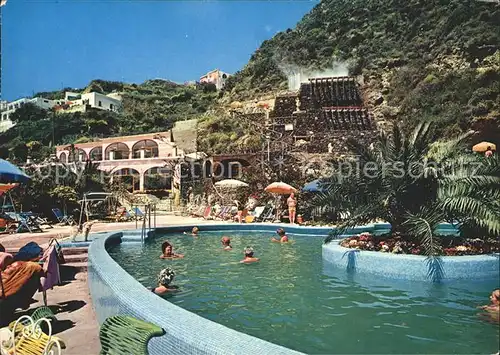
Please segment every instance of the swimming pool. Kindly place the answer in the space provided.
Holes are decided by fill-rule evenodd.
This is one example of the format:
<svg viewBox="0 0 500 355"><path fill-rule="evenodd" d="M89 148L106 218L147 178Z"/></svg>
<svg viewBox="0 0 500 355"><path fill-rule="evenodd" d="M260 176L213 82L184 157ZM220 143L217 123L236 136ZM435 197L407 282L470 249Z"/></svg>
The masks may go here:
<svg viewBox="0 0 500 355"><path fill-rule="evenodd" d="M292 236L294 244L282 245L269 242L270 233L231 232L233 252L225 252L220 249L221 232L204 232L197 238L180 234L159 235L143 246L136 244L123 244L112 247L109 254L145 287L155 286L157 272L169 265L178 273L174 284L179 285L183 292L164 298L174 304L194 313L228 327L289 348L308 353L491 353L498 351L498 326L480 319L476 306L487 303L489 292L498 285L498 280L476 282L459 282L443 285L394 280L358 275L351 275L322 261L321 250L322 236ZM183 260L159 260L161 242L168 239L173 243L177 252L187 254ZM253 246L260 263L251 265L240 265L243 247Z"/></svg>

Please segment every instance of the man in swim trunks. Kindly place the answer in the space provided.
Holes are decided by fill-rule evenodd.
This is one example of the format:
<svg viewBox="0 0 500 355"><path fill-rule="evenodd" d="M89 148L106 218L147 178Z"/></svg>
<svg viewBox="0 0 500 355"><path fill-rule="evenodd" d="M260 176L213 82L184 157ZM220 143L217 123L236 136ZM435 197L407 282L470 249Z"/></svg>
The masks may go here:
<svg viewBox="0 0 500 355"><path fill-rule="evenodd" d="M293 193L292 192L287 200L287 202L289 213L289 220L291 224L295 224L296 210L297 201Z"/></svg>

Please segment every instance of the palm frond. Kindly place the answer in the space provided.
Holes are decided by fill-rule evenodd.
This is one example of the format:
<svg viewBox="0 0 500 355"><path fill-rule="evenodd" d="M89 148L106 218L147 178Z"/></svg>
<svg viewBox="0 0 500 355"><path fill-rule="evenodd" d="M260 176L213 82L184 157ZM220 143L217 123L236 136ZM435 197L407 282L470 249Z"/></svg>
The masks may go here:
<svg viewBox="0 0 500 355"><path fill-rule="evenodd" d="M436 283L440 281L445 277L442 260L439 255L441 248L439 237L435 236L435 231L439 223L444 220L444 215L436 208L422 209L419 214L413 215L408 215L405 223L408 228L408 232L412 235L420 239L425 255L427 256L426 261L428 269L426 276Z"/></svg>

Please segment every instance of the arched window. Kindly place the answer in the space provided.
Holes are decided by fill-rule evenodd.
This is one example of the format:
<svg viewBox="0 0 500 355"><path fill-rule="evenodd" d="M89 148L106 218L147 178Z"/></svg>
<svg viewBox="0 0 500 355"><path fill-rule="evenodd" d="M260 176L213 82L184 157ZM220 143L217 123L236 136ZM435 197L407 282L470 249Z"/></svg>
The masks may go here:
<svg viewBox="0 0 500 355"><path fill-rule="evenodd" d="M134 144L132 151L133 149L133 159L137 159L141 158L141 151L144 150L144 158L149 158L158 157L159 153L158 149L158 145L155 141L151 140L142 140Z"/></svg>
<svg viewBox="0 0 500 355"><path fill-rule="evenodd" d="M78 148L75 147L75 148L70 151L69 150L67 162L70 163L72 162L85 161L87 160L87 156L86 152L82 149Z"/></svg>
<svg viewBox="0 0 500 355"><path fill-rule="evenodd" d="M67 163L67 154L64 152L62 152L59 157L59 161L63 163Z"/></svg>
<svg viewBox="0 0 500 355"><path fill-rule="evenodd" d="M164 169L156 167L147 170L144 174L144 188L147 190L167 190L171 189L171 174L165 174Z"/></svg>
<svg viewBox="0 0 500 355"><path fill-rule="evenodd" d="M138 171L134 169L130 168L123 168L112 173L113 181L119 182L119 183L123 184L126 189L131 192L140 190L140 175Z"/></svg>
<svg viewBox="0 0 500 355"><path fill-rule="evenodd" d="M108 146L105 151L105 160L115 160L128 159L129 157L129 153L130 151L127 145L123 143L113 143ZM110 158L111 156L112 154L112 159Z"/></svg>
<svg viewBox="0 0 500 355"><path fill-rule="evenodd" d="M103 159L102 148L103 147L96 147L92 149L89 154L91 162L92 161L100 161Z"/></svg>

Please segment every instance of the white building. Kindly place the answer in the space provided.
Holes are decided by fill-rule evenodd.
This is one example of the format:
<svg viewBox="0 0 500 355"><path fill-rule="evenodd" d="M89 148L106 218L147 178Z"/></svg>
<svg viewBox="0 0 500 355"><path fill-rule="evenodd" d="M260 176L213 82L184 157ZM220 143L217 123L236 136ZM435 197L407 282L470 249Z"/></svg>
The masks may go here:
<svg viewBox="0 0 500 355"><path fill-rule="evenodd" d="M218 91L219 90L225 87L227 79L229 78L230 74L223 72L219 69L215 69L200 77L200 83L210 83L215 84L215 85Z"/></svg>
<svg viewBox="0 0 500 355"><path fill-rule="evenodd" d="M65 99L55 100L51 100L39 97L31 98L22 98L12 102L0 101L0 132L5 131L15 125L10 118L11 114L27 103L31 103L43 109L50 110L54 109L57 113L84 112L90 109L97 109L117 112L121 110L121 96L117 93L113 93L106 95L94 92L83 94L71 92L65 92Z"/></svg>
<svg viewBox="0 0 500 355"><path fill-rule="evenodd" d="M96 109L117 112L121 111L121 96L117 93L113 93L106 95L95 92L87 93L83 94L71 92L65 92L65 104L61 107L57 107L56 111L60 113L71 112L84 112L90 109Z"/></svg>
<svg viewBox="0 0 500 355"><path fill-rule="evenodd" d="M33 98L22 98L12 102L1 101L0 106L0 132L7 130L14 125L10 118L11 114L21 107L27 103L30 103L47 110L52 109L54 106L63 104L65 100L51 100L39 97Z"/></svg>

